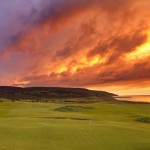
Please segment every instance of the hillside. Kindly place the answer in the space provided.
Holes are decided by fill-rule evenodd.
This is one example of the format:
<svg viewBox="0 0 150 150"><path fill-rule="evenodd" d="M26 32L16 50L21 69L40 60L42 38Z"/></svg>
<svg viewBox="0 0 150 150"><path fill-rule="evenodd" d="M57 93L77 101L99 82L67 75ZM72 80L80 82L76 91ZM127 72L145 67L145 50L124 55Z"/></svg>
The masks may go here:
<svg viewBox="0 0 150 150"><path fill-rule="evenodd" d="M1 86L0 87L0 97L1 101L11 100L15 101L16 100L22 100L41 101L46 101L44 102L51 101L73 101L73 99L75 99L81 101L81 99L85 101L85 100L89 100L91 98L102 100L110 100L114 99L111 97L116 95L114 94L103 91L97 91L80 88L69 88L51 87L29 87L23 88L19 87Z"/></svg>

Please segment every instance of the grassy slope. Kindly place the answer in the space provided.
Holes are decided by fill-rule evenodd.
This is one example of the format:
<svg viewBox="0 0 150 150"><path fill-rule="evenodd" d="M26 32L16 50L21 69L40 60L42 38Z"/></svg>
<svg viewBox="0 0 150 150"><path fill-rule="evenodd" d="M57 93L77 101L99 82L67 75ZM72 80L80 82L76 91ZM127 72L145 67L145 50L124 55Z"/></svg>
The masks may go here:
<svg viewBox="0 0 150 150"><path fill-rule="evenodd" d="M135 121L137 117L146 116L150 116L150 105L142 104L87 104L73 104L71 105L93 106L95 109L86 110L82 112L58 112L53 110L58 107L65 106L66 104L39 103L16 102L14 103L8 102L6 103L0 103L0 150L150 150L150 124L141 123ZM73 120L67 119L63 120L59 120L43 118L41 117L64 117L87 118L93 119L91 125L90 129L90 121L86 120Z"/></svg>

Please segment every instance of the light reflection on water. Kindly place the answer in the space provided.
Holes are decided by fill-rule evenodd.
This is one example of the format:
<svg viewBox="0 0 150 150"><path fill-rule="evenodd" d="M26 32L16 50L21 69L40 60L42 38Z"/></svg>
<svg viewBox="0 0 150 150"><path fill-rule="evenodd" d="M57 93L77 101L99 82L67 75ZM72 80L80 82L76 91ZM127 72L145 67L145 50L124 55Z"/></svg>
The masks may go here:
<svg viewBox="0 0 150 150"><path fill-rule="evenodd" d="M127 101L140 102L149 102L150 104L150 95L130 95L126 96L122 96L114 97L118 100L123 101Z"/></svg>

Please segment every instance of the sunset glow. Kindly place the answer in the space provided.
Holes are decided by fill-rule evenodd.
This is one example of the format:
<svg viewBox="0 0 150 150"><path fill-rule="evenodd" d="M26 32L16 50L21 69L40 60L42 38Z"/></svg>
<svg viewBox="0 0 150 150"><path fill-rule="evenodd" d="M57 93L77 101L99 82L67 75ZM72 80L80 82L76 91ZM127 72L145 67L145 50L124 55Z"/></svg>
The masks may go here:
<svg viewBox="0 0 150 150"><path fill-rule="evenodd" d="M1 21L0 26L0 85L27 86L39 86L72 87L84 87L92 89L112 91L116 93L121 94L129 92L129 94L135 93L134 91L146 89L144 94L150 94L150 42L150 0L143 1L135 0L116 0L114 3L114 0L71 0L15 0L13 1L1 1L0 4L0 17Z"/></svg>
<svg viewBox="0 0 150 150"><path fill-rule="evenodd" d="M146 42L142 45L138 47L137 48L135 51L127 55L128 58L131 59L146 59L149 55L150 57L150 31L147 32L147 37L148 37Z"/></svg>

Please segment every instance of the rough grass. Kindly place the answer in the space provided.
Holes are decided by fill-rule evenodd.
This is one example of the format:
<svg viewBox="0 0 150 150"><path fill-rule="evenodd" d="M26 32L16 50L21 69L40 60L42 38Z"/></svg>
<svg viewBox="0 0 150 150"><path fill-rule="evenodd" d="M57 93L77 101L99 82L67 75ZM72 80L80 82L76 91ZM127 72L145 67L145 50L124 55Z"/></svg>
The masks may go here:
<svg viewBox="0 0 150 150"><path fill-rule="evenodd" d="M13 103L9 102L4 103L0 103L0 150L150 150L150 125L146 123L141 123L135 120L141 116L150 116L150 105L146 104L108 104L104 103L90 104L83 104L81 105L87 107L92 107L95 109L85 109L84 111L70 112L65 112L55 111L56 108L65 107L66 104L41 103L15 102ZM71 104L71 106L78 106L82 104L80 104ZM85 118L90 120L80 120ZM78 118L76 119L69 119L71 118Z"/></svg>
<svg viewBox="0 0 150 150"><path fill-rule="evenodd" d="M145 123L150 123L150 117L140 117L142 118L138 118L137 121Z"/></svg>
<svg viewBox="0 0 150 150"><path fill-rule="evenodd" d="M55 111L66 112L77 112L86 110L91 109L93 109L93 107L87 106L73 106L69 105L71 106L67 106L56 108Z"/></svg>

